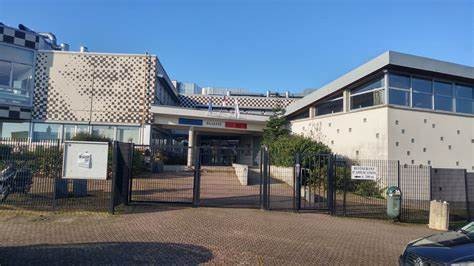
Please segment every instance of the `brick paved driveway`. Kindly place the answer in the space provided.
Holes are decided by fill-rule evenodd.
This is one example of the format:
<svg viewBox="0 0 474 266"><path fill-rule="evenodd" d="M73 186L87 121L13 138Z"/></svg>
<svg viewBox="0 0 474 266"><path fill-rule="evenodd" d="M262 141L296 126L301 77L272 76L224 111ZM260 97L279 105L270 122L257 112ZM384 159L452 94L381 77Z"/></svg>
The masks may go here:
<svg viewBox="0 0 474 266"><path fill-rule="evenodd" d="M134 207L134 212L113 216L105 214L36 214L17 214L9 212L0 212L0 265L31 264L189 264L203 263L224 264L323 264L394 265L405 244L410 240L432 233L422 225L393 224L385 221L333 217L323 214L306 213L264 212L259 210L243 209L195 208L154 207Z"/></svg>

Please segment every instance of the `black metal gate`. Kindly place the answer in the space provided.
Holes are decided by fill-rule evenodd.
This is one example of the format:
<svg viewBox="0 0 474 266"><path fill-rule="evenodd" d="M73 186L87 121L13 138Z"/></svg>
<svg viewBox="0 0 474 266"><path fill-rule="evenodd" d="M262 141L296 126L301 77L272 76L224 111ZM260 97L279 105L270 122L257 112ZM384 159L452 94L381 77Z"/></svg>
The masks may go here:
<svg viewBox="0 0 474 266"><path fill-rule="evenodd" d="M130 183L132 174L133 144L134 143L124 143L115 141L113 144L112 161L112 191L110 211L113 214L115 210L115 206L122 204L128 205L130 201Z"/></svg>
<svg viewBox="0 0 474 266"><path fill-rule="evenodd" d="M133 160L132 176L130 187L130 198L131 202L172 203L177 203L192 204L195 191L195 167L187 164L187 158L196 152L192 149L182 145L167 145L145 146L136 145L134 149Z"/></svg>
<svg viewBox="0 0 474 266"><path fill-rule="evenodd" d="M198 192L196 205L205 206L228 207L236 207L259 208L261 199L261 180L260 167L253 161L254 157L251 149L238 148L232 147L199 147L196 162L195 160Z"/></svg>
<svg viewBox="0 0 474 266"><path fill-rule="evenodd" d="M234 207L257 208L279 210L306 210L334 212L336 204L336 185L335 175L338 163L333 154L307 154L297 155L294 161L281 166L273 163L271 153L267 148L262 148L258 157L249 149L216 146L198 147L194 149L179 145L169 146L138 146L134 146L132 176L130 183L129 202L180 203L184 203L196 206ZM191 166L189 158L193 158Z"/></svg>

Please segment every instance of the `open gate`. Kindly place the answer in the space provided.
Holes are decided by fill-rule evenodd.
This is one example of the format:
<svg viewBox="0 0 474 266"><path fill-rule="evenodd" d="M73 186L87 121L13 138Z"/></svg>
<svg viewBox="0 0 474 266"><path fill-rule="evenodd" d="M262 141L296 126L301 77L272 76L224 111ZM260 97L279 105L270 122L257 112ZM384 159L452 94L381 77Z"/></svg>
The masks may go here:
<svg viewBox="0 0 474 266"><path fill-rule="evenodd" d="M262 148L259 156L254 156L250 150L231 147L198 147L194 149L182 145L164 146L144 146L134 145L131 175L129 186L129 201L136 203L182 203L197 206L230 207L259 208L277 210L301 210L322 211L334 213L336 204L336 181L337 169L342 161L337 160L333 154L299 154L295 156L294 164L288 166L279 165L272 160L272 153L266 148ZM189 158L193 158L192 165L188 164Z"/></svg>

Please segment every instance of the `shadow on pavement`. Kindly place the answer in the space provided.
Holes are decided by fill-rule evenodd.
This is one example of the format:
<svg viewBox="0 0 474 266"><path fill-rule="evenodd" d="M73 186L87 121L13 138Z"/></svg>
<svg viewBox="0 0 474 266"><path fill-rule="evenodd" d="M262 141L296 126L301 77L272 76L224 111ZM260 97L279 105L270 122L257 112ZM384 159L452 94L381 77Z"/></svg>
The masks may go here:
<svg viewBox="0 0 474 266"><path fill-rule="evenodd" d="M151 243L139 242L106 242L104 243L53 244L53 245L46 244L25 246L5 247L0 247L0 265L68 265L72 264L91 265L133 265L137 264L184 265L193 265L207 262L213 258L212 252L205 247L187 244L149 242Z"/></svg>

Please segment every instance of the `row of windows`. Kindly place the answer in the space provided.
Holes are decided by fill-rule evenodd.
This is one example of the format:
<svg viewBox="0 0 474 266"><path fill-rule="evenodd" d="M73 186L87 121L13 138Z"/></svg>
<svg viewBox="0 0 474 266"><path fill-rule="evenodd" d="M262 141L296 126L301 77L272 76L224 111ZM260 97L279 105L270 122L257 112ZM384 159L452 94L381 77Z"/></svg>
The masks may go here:
<svg viewBox="0 0 474 266"><path fill-rule="evenodd" d="M31 103L31 99L30 94L33 83L33 67L29 65L14 63L6 61L0 60L0 101L7 104L11 104L28 105Z"/></svg>
<svg viewBox="0 0 474 266"><path fill-rule="evenodd" d="M28 122L21 123L9 122L0 122L0 134L1 138L23 139L31 137L33 141L50 140L54 140L58 139L62 140L70 140L77 134L81 132L96 134L114 140L125 142L139 143L139 127L123 126L114 126L92 125L92 126L80 124L64 124L42 123L33 123L31 134L30 133L30 123Z"/></svg>
<svg viewBox="0 0 474 266"><path fill-rule="evenodd" d="M462 113L474 114L474 87L462 84L448 82L431 79L405 75L389 74L389 103L392 104L419 108Z"/></svg>
<svg viewBox="0 0 474 266"><path fill-rule="evenodd" d="M462 84L443 81L412 76L388 73L388 84L385 84L385 77L382 75L372 80L350 90L350 109L353 110L384 104L386 101L386 96L388 96L388 103L403 106L461 113L474 114L474 87ZM333 113L342 112L344 103L342 93L339 94L315 105L316 116ZM385 95L387 86L389 90L387 95Z"/></svg>

